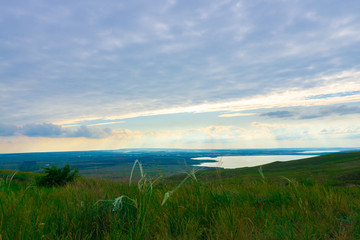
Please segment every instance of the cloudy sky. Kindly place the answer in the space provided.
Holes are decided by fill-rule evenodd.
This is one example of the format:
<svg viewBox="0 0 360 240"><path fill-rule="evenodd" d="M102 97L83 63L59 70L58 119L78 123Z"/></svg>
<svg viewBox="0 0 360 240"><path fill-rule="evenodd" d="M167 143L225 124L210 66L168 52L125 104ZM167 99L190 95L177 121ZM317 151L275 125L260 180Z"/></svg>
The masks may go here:
<svg viewBox="0 0 360 240"><path fill-rule="evenodd" d="M0 152L19 152L112 149L136 147L209 148L321 147L360 147L360 2L356 0L339 1L325 0L220 0L178 1L174 0L94 1L90 0L66 1L33 0L19 1L2 1L0 11Z"/></svg>

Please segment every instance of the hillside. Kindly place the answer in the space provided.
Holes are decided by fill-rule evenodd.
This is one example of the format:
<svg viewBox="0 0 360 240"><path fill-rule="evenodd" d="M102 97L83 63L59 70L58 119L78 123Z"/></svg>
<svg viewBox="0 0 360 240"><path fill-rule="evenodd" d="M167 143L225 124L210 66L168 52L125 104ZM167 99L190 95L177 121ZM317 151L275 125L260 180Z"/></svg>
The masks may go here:
<svg viewBox="0 0 360 240"><path fill-rule="evenodd" d="M258 167L232 170L208 170L156 181L145 176L138 182L130 184L82 177L64 187L38 187L32 181L33 173L17 173L11 181L12 171L1 171L0 180L0 239L360 239L360 188L356 186L358 182L359 158L360 153L350 153L332 154L304 160L269 164L263 167L264 178L260 175Z"/></svg>
<svg viewBox="0 0 360 240"><path fill-rule="evenodd" d="M305 159L283 162L276 162L268 164L262 166L262 171L265 176L271 179L277 179L281 177L294 178L301 180L306 180L315 181L323 183L337 184L346 183L360 184L360 152L349 152L347 153L334 153ZM248 167L250 168L231 169L227 170L221 169L209 169L198 173L199 178L205 180L211 180L221 178L225 178L259 177L259 167ZM170 179L182 178L178 175L170 177Z"/></svg>

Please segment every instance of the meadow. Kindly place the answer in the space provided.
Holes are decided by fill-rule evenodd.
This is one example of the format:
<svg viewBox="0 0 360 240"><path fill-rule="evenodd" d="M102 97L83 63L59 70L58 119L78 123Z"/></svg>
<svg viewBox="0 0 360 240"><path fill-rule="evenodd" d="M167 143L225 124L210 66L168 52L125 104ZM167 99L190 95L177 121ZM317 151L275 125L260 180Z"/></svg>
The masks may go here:
<svg viewBox="0 0 360 240"><path fill-rule="evenodd" d="M63 187L40 187L35 185L33 178L39 173L28 173L8 171L1 171L0 194L0 239L360 239L360 152L331 154L309 159L274 163L259 167L230 170L215 169L202 171L194 170L184 174L167 177L147 177L141 166L136 165L134 171L139 171L138 177L131 176L133 172L128 172L128 182L122 182L81 177Z"/></svg>

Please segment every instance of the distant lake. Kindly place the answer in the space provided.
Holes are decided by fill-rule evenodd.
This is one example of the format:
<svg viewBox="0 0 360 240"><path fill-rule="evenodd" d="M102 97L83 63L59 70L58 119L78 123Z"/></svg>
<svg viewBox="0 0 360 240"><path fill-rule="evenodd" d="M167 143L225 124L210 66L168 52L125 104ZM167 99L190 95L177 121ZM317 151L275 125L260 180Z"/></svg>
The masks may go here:
<svg viewBox="0 0 360 240"><path fill-rule="evenodd" d="M251 167L258 166L270 163L277 161L283 162L288 161L309 158L314 157L319 155L264 155L260 156L220 156L215 158L207 157L203 157L191 158L194 160L211 160L211 162L204 162L198 165L193 166L206 167L217 167L227 169L231 169L247 167Z"/></svg>
<svg viewBox="0 0 360 240"><path fill-rule="evenodd" d="M340 152L340 150L316 150L312 151L306 151L298 152L304 154L309 154L309 153L313 154L326 153L333 153Z"/></svg>

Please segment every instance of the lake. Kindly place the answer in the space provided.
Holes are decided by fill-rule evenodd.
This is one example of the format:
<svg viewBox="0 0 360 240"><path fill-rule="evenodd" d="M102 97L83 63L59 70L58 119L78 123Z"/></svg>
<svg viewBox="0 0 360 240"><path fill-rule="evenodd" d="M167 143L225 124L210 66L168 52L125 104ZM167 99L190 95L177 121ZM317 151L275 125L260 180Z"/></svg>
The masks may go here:
<svg viewBox="0 0 360 240"><path fill-rule="evenodd" d="M215 167L227 169L231 169L247 167L251 167L258 166L278 161L282 162L287 161L302 159L314 157L319 155L263 155L261 156L221 156L214 158L209 157L205 157L191 158L194 160L211 160L211 162L204 162L200 164L193 166L204 167Z"/></svg>

